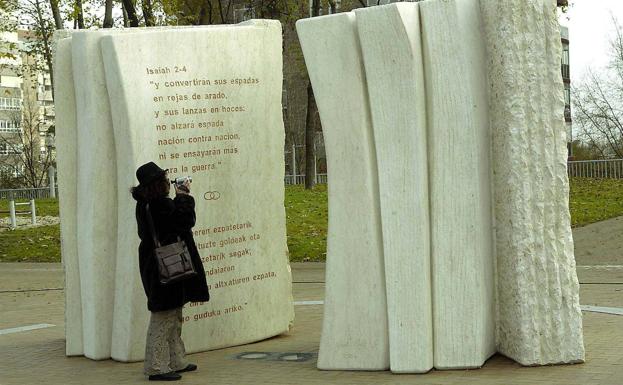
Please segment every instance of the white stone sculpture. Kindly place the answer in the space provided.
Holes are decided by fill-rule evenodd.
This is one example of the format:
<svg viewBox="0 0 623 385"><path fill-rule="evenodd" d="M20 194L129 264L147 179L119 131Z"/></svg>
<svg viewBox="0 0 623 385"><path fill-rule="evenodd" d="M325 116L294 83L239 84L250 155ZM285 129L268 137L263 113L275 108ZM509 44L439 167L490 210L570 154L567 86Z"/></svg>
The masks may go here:
<svg viewBox="0 0 623 385"><path fill-rule="evenodd" d="M101 54L98 43L102 32L79 31L72 35L72 67L75 91L77 126L77 184L77 229L83 323L84 355L93 359L105 359L110 357L112 337L112 322L114 311L114 295L117 225L117 207L116 184L117 179L111 119L105 84Z"/></svg>
<svg viewBox="0 0 623 385"><path fill-rule="evenodd" d="M61 225L61 244L62 260L65 272L65 327L67 336L66 351L67 356L84 355L83 344L82 309L77 239L77 187L76 180L78 163L76 158L78 146L73 75L71 59L71 39L66 38L58 40L57 44L54 67L55 85L55 95L64 95L64 98L56 98L55 105L55 110L64 112L55 116L56 148L57 146L56 158L58 169L59 185L59 210L62 218Z"/></svg>
<svg viewBox="0 0 623 385"><path fill-rule="evenodd" d="M318 363L319 369L372 370L386 370L389 366L389 350L381 226L376 158L365 75L359 46L354 14L344 13L328 18L317 18L317 25L301 23L297 25L299 36L302 42L313 40L314 44L302 44L308 68L331 68L331 71L309 71L312 84L325 84L330 86L314 88L324 130L329 172L329 233L327 239L327 263L323 328Z"/></svg>
<svg viewBox="0 0 623 385"><path fill-rule="evenodd" d="M494 328L494 266L492 250L491 200L489 169L490 141L487 103L485 53L477 0L427 1L419 3L421 11L427 115L431 220L431 252L434 332L435 369L480 367L495 351Z"/></svg>
<svg viewBox="0 0 623 385"><path fill-rule="evenodd" d="M92 359L112 358L121 361L143 360L148 312L138 270L138 241L133 202L128 189L135 184L134 169L151 159L170 171L171 176L192 175L197 215L195 239L204 264L212 298L209 303L191 303L184 310L184 337L188 353L248 343L280 334L288 330L294 318L290 270L287 256L283 180L284 161L282 155L284 136L281 107L281 29L278 22L252 21L234 26L162 29L131 29L125 32L109 31L84 31L60 42L55 72L75 81L76 107L72 105L71 90L57 86L57 115L61 117L58 145L69 153L58 162L66 178L60 180L62 191L69 191L82 181L92 187L91 194L78 192L77 230L79 263L63 248L67 276L80 276L80 285L67 286L67 309L74 314L81 308L69 303L82 296L82 323L67 323L67 354L83 354ZM72 213L62 208L71 204L71 194L60 195L63 221ZM77 139L71 136L71 114L77 115ZM88 64L89 70L78 75L78 59ZM73 47L74 69L68 65L69 44ZM71 241L72 229L64 225L63 237ZM97 212L97 218L86 221L80 216ZM71 156L79 160L77 170L70 168ZM98 222L108 223L111 229L100 229ZM91 227L84 238L82 226ZM112 196L103 201L101 191ZM114 200L112 211L104 210ZM88 179L89 173L99 179Z"/></svg>
<svg viewBox="0 0 623 385"><path fill-rule="evenodd" d="M372 281L385 289L382 299L367 297L377 309L386 300L387 330L392 372L425 372L431 368L448 369L480 367L496 350L524 365L583 362L584 358L581 319L568 208L568 189L560 59L561 51L555 0L530 0L509 4L491 0L428 0L423 2L395 4L299 21L297 27L324 129L329 163L329 241L341 237L345 247L370 240L364 232L345 238L346 226L331 226L336 220L345 223L335 206L352 200L356 189L333 188L334 174L343 175L343 167L361 161L361 148L374 148L373 177L367 179L366 191L373 191L378 182L380 211L373 219L382 218L382 263L366 265L366 276L381 276L385 282ZM351 291L360 290L362 276L353 260L350 248L337 255L330 241L327 256L327 282L325 318L319 353L319 369L380 369L376 362L353 357L350 352L363 343L373 342L369 330L359 335L339 334L350 329L349 319L337 318L336 314L360 311L359 301L352 301ZM375 135L356 134L362 119ZM339 292L330 286L336 276L343 282ZM357 100L354 107L343 100ZM359 175L349 181L361 182Z"/></svg>
<svg viewBox="0 0 623 385"><path fill-rule="evenodd" d="M391 7L372 7L355 11L363 62L370 103L378 170L383 237L384 261L390 345L390 367L393 372L426 372L433 367L433 340L430 249L429 238L429 210L425 97L423 64L422 62L419 7L401 3ZM396 24L399 28L386 28ZM387 67L394 67L393 71L387 71Z"/></svg>

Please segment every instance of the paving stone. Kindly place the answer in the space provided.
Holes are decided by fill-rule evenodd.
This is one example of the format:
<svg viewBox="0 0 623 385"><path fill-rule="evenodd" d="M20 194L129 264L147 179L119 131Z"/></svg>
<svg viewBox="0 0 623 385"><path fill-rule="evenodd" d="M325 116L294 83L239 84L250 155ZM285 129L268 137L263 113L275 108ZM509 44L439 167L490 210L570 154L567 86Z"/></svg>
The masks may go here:
<svg viewBox="0 0 623 385"><path fill-rule="evenodd" d="M620 348L623 344L623 316L583 312L586 359L585 364L537 367L524 367L501 355L496 355L487 361L482 369L470 370L432 371L426 374L392 375L389 371L361 372L316 370L316 359L303 362L261 361L244 361L232 359L234 355L249 351L270 352L295 352L318 353L323 306L295 306L296 316L293 328L286 334L253 344L189 355L189 359L200 366L198 372L184 374L183 384L240 385L273 384L296 385L326 384L355 385L377 384L478 385L535 385L546 384L575 385L621 385L623 376L623 355ZM55 327L0 336L0 385L84 385L135 384L148 383L142 373L142 363L121 363L110 360L95 361L82 357L65 357L63 290L50 290L33 292L0 292L0 329L42 323L52 323ZM37 268L36 264L0 263L0 289L7 285L15 286L17 279L28 286L37 287L37 279L47 270L58 277L47 282L54 284L63 279L60 264L43 264L47 269ZM623 284L615 285L586 284L581 286L581 302L601 306L623 306ZM302 281L319 277L321 264L309 267L305 264L293 264L293 276ZM294 283L295 301L317 299L323 288L317 287L309 292L307 283ZM32 280L25 280L30 266Z"/></svg>

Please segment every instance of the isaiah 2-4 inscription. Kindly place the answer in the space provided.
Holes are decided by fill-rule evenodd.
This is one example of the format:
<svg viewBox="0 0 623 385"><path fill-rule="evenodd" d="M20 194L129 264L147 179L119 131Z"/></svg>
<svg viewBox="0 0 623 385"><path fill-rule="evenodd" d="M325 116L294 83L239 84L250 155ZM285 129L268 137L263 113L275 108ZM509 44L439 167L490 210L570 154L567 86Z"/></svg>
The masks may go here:
<svg viewBox="0 0 623 385"><path fill-rule="evenodd" d="M121 170L133 169L150 159L169 170L169 177L192 176L191 192L196 202L196 223L193 231L210 287L211 299L208 303L190 303L184 310L184 332L187 350L191 352L251 342L287 331L293 319L291 276L287 256L283 199L283 125L281 113L281 48L279 23L261 21L237 26L185 29L134 34L119 34L101 39L112 112L120 183L124 183ZM119 207L119 229L123 232L126 209ZM144 298L136 298L135 312L144 311ZM124 204L127 187L120 185L119 204ZM143 333L137 328L130 333Z"/></svg>
<svg viewBox="0 0 623 385"><path fill-rule="evenodd" d="M242 87L255 88L261 87L261 81L256 77L242 77L238 75L228 78L192 78L187 75L189 71L186 64L172 66L145 68L149 84L153 91L155 130L159 133L158 146L163 150L159 155L159 160L169 160L171 164L170 173L188 173L192 174L214 170L230 157L239 155L238 143L241 139L241 132L232 124L236 119L234 115L248 113L250 106L241 97ZM189 145L198 149L181 152L167 151L170 145Z"/></svg>

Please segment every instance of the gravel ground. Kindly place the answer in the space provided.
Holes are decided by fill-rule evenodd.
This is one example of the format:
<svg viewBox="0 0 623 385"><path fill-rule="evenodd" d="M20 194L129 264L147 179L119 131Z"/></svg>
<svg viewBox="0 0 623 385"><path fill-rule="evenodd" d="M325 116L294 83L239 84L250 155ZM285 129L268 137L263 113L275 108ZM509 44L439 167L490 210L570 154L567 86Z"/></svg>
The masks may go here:
<svg viewBox="0 0 623 385"><path fill-rule="evenodd" d="M16 216L17 224L17 229L31 228L50 225L55 225L60 223L59 217L49 216L37 216L35 226L31 222L31 216ZM0 232L10 230L10 217L0 218Z"/></svg>

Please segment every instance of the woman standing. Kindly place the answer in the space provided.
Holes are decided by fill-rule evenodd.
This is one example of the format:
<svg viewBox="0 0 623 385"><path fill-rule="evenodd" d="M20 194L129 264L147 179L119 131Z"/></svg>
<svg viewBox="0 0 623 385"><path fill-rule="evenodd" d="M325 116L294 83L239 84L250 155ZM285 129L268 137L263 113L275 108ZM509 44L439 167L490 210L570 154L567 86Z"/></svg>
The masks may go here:
<svg viewBox="0 0 623 385"><path fill-rule="evenodd" d="M182 307L188 302L209 301L209 294L205 274L193 237L191 229L195 223L194 199L190 194L190 181L176 188L176 195L174 199L168 198L171 184L167 175L167 171L160 168L152 161L139 167L135 173L140 184L132 189L132 196L137 201L136 216L138 227L138 234L141 240L139 248L139 263L142 282L147 298L147 306L151 314L147 335L144 370L150 380L172 381L181 379L181 372L197 370L197 366L186 361L184 344L181 338L182 322ZM198 275L183 281L162 285L159 281L159 273L154 251L156 246L153 240L147 217L147 204L153 220L154 229L160 243L164 245L176 242L178 235L186 244Z"/></svg>

